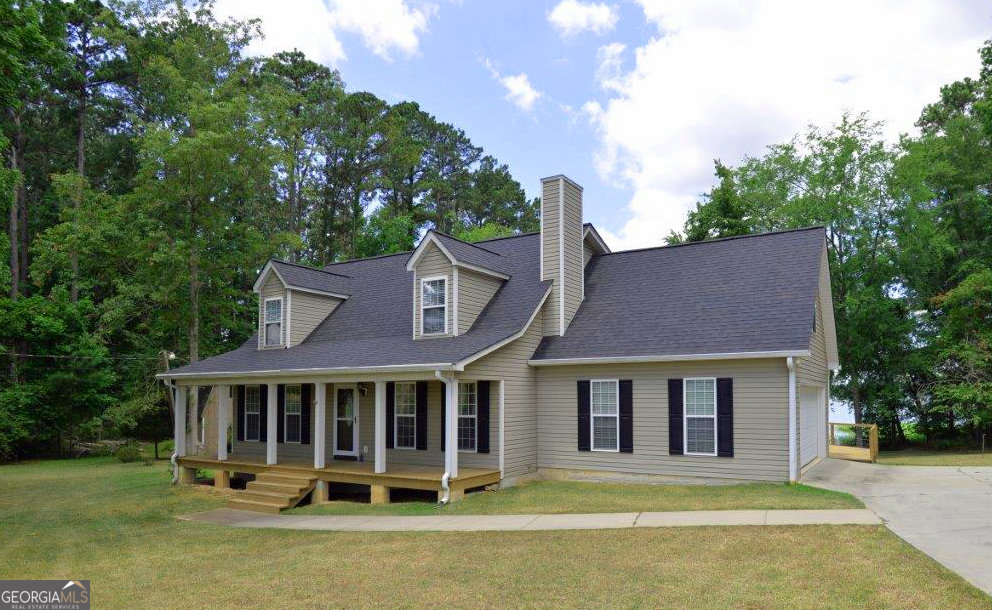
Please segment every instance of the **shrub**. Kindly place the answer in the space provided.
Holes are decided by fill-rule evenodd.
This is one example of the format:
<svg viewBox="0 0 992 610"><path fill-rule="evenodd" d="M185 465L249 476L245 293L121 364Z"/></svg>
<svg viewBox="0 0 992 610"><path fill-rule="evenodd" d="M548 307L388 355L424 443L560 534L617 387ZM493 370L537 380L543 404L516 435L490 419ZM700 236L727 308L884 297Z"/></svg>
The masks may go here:
<svg viewBox="0 0 992 610"><path fill-rule="evenodd" d="M139 447L135 444L127 444L117 450L116 455L121 462L128 463L137 461L141 459L141 455Z"/></svg>

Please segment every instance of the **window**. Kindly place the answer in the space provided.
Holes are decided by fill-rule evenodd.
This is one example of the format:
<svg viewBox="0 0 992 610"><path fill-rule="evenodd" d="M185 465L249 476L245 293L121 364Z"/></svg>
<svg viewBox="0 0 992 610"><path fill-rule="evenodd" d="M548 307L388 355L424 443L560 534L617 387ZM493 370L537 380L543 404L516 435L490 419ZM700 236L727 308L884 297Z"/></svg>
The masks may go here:
<svg viewBox="0 0 992 610"><path fill-rule="evenodd" d="M685 454L704 455L716 455L716 378L700 378L684 380Z"/></svg>
<svg viewBox="0 0 992 610"><path fill-rule="evenodd" d="M264 300L264 320L265 346L276 346L282 344L282 297L278 298L272 298Z"/></svg>
<svg viewBox="0 0 992 610"><path fill-rule="evenodd" d="M458 450L473 452L477 450L477 387L475 382L460 382L458 388Z"/></svg>
<svg viewBox="0 0 992 610"><path fill-rule="evenodd" d="M395 448L412 449L416 447L416 383L396 383L394 387L394 402L395 414L394 419L395 431Z"/></svg>
<svg viewBox="0 0 992 610"><path fill-rule="evenodd" d="M286 443L301 443L302 401L301 385L285 385L284 407L285 421L284 426Z"/></svg>
<svg viewBox="0 0 992 610"><path fill-rule="evenodd" d="M245 441L258 441L260 436L260 386L245 386Z"/></svg>
<svg viewBox="0 0 992 610"><path fill-rule="evenodd" d="M619 421L619 397L617 380L608 380L604 381L590 381L591 397L592 451L619 451L619 437L618 433Z"/></svg>
<svg viewBox="0 0 992 610"><path fill-rule="evenodd" d="M421 304L422 334L426 335L447 333L446 278L424 278L421 283Z"/></svg>

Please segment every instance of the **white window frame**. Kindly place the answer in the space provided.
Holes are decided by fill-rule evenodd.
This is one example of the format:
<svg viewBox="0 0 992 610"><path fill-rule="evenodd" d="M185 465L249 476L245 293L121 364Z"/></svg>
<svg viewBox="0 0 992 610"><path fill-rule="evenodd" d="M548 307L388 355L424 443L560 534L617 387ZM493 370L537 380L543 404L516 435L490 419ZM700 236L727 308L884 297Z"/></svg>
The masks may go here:
<svg viewBox="0 0 992 610"><path fill-rule="evenodd" d="M696 377L692 378L683 378L683 451L684 455L695 456L704 456L713 457L717 456L718 448L718 427L717 423L718 413L718 390L716 381L716 377ZM710 381L713 383L714 393L713 416L691 415L687 415L687 390L689 381ZM711 419L713 424L714 438L713 453L688 452L688 420L690 417L694 419Z"/></svg>
<svg viewBox="0 0 992 610"><path fill-rule="evenodd" d="M393 387L394 397L394 417L393 428L394 448L402 450L415 450L417 443L416 408L416 382L395 382ZM398 409L398 404L396 400L397 393L396 390L401 385L413 386L414 407L414 411L413 415L400 415ZM400 437L398 433L399 427L399 419L402 417L412 419L414 432L413 444L409 446L400 446L399 441Z"/></svg>
<svg viewBox="0 0 992 610"><path fill-rule="evenodd" d="M478 385L476 381L458 381L458 390L456 393L456 440L459 444L458 449L458 453L478 453L478 448L479 431L478 428L478 404L479 398ZM461 419L470 419L473 421L474 435L474 447L471 449L463 449L460 444L457 432L460 428ZM475 407L474 414L465 416L461 415L460 404L461 389L462 385L471 386L474 388L475 400Z"/></svg>
<svg viewBox="0 0 992 610"><path fill-rule="evenodd" d="M420 295L419 299L420 311L420 334L423 336L439 336L448 334L449 314L447 291L449 280L447 275L440 275L420 278ZM424 287L426 283L440 280L444 282L444 306L437 305L425 307L424 300ZM425 317L424 312L426 308L435 309L443 307L444 311L444 322L442 332L425 332Z"/></svg>
<svg viewBox="0 0 992 610"><path fill-rule="evenodd" d="M590 450L600 452L619 452L620 437L619 420L619 379L595 379L590 381L590 394L589 398L590 420ZM615 385L616 393L616 413L613 415L598 415L594 413L593 404L593 386L597 383L611 383ZM616 448L601 448L597 449L595 446L595 418L614 418L616 423L617 439Z"/></svg>
<svg viewBox="0 0 992 610"><path fill-rule="evenodd" d="M287 384L284 388L284 411L283 415L284 419L283 423L284 437L283 442L287 444L302 444L302 412L303 408L302 397L302 384ZM291 387L299 388L300 394L300 412L293 414L289 413L288 390ZM288 423L291 415L299 418L300 423L299 428L300 439L294 441L288 440L289 427Z"/></svg>
<svg viewBox="0 0 992 610"><path fill-rule="evenodd" d="M262 313L263 322L262 326L263 330L263 347L276 347L284 345L283 335L285 318L284 300L283 297L272 297L264 299ZM272 301L279 301L280 305L279 338L278 343L268 344L268 323L267 313L268 309L267 304Z"/></svg>
<svg viewBox="0 0 992 610"><path fill-rule="evenodd" d="M261 396L261 390L259 385L245 385L245 421L244 440L247 442L260 442L261 418L260 400ZM257 428L258 434L255 438L249 438L249 433L250 427L248 423L249 414L258 416L258 424ZM257 412L249 412L249 389L254 388L258 395L258 399L256 404Z"/></svg>

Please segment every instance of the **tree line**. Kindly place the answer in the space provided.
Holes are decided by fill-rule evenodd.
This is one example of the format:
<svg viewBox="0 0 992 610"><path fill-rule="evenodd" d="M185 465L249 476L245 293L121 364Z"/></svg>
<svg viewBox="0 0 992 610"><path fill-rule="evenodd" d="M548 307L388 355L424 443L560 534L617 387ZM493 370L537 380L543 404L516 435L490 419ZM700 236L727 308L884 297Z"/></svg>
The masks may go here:
<svg viewBox="0 0 992 610"><path fill-rule="evenodd" d="M921 441L934 446L977 445L992 432L992 40L980 48L981 70L977 78L969 77L942 87L937 100L923 108L917 123L919 134L889 145L883 136L883 124L865 114L847 113L831 128L813 127L785 143L769 146L764 156L747 158L734 167L715 162L716 185L700 199L681 231L668 236L670 244L821 224L826 230L841 367L831 383L834 396L849 403L857 422L878 423L882 444L895 447Z"/></svg>
<svg viewBox="0 0 992 610"><path fill-rule="evenodd" d="M260 34L258 21L219 20L210 1L0 0L0 144L6 162L0 172L0 206L5 210L8 263L0 272L0 342L7 370L0 381L0 459L64 451L72 440L107 433L139 434L168 425L165 395L152 379L166 352L185 363L235 348L253 333L257 311L251 286L264 261L274 256L313 265L411 249L419 235L430 226L469 240L537 230L539 201L529 200L506 166L474 144L464 131L434 117L411 101L390 104L369 92L348 91L340 74L293 50L259 58L245 51Z"/></svg>

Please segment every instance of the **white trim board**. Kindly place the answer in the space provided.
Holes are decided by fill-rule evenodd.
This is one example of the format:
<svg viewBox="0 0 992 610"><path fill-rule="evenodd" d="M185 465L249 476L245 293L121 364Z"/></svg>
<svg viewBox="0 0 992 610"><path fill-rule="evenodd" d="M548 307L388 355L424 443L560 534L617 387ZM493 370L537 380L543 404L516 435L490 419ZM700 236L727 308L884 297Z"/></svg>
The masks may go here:
<svg viewBox="0 0 992 610"><path fill-rule="evenodd" d="M799 350L795 351L741 352L698 354L649 355L606 357L590 357L559 359L528 359L528 364L532 366L554 366L596 364L670 362L684 361L745 359L764 358L809 357L809 350Z"/></svg>

